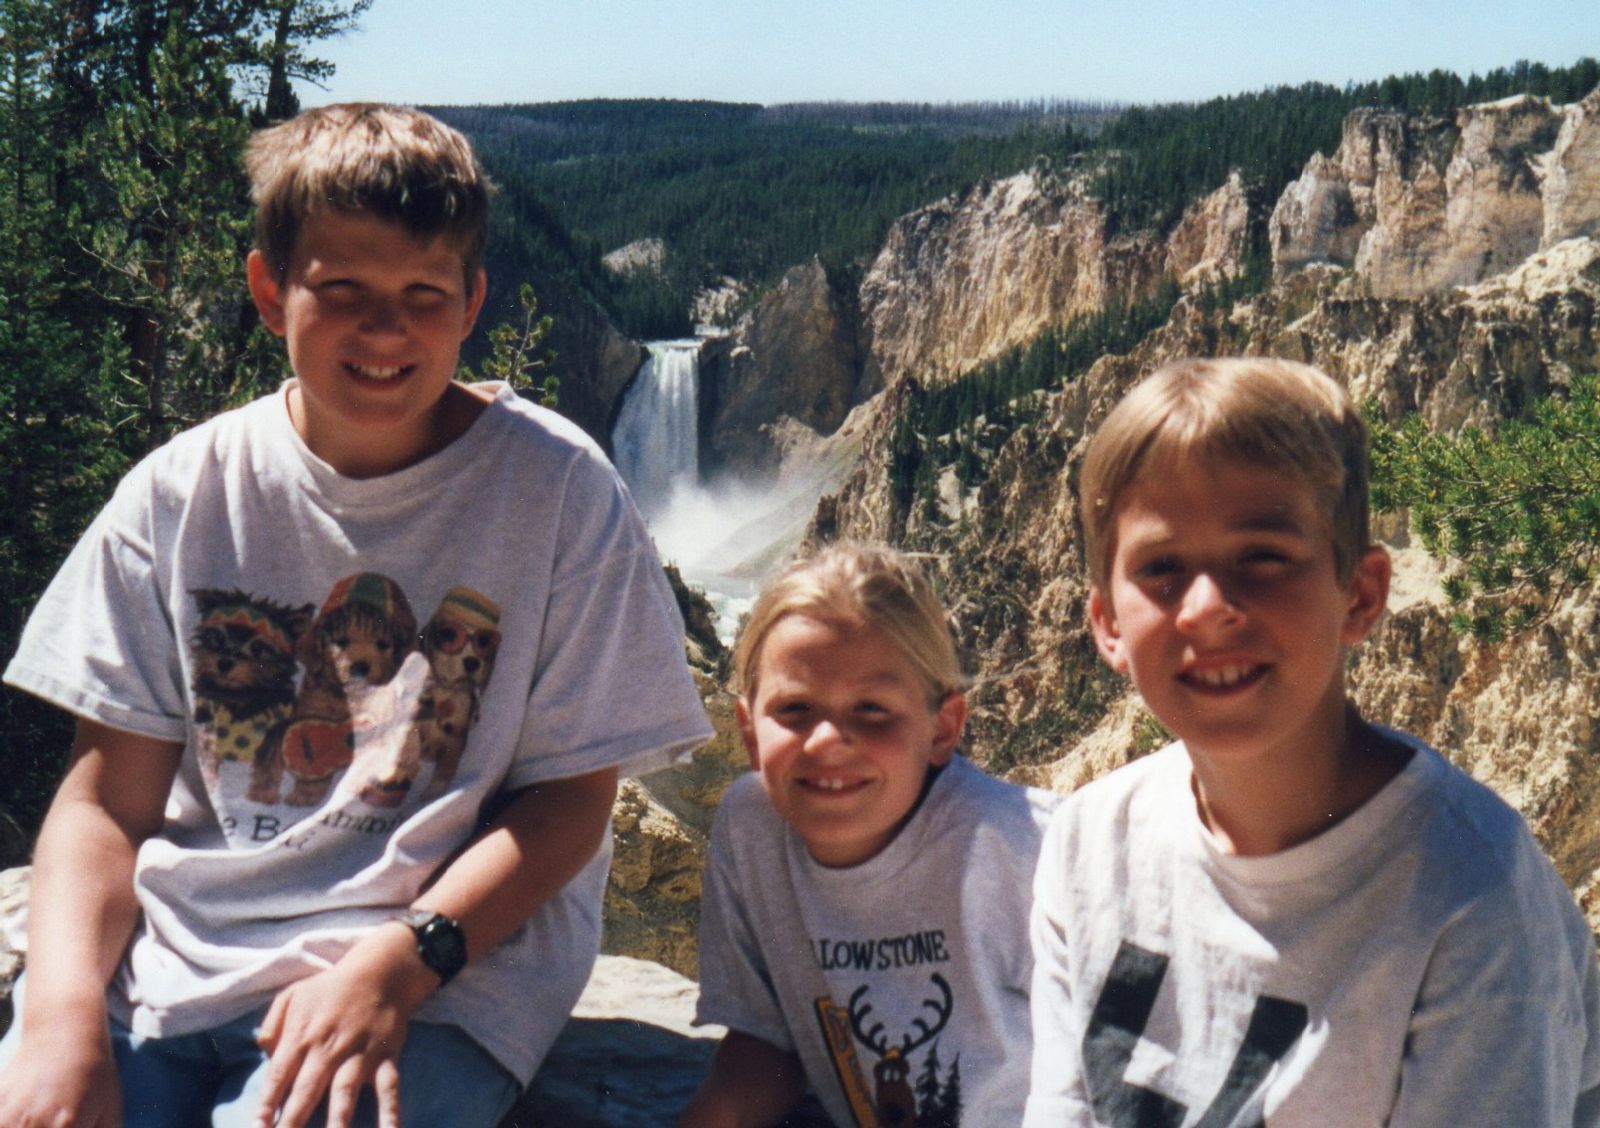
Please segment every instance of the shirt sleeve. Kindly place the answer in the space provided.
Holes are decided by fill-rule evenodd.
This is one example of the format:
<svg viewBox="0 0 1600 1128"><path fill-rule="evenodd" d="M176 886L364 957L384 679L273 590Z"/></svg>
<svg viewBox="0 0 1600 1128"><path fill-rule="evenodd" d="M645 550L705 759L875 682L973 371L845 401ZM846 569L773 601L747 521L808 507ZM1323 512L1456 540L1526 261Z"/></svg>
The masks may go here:
<svg viewBox="0 0 1600 1128"><path fill-rule="evenodd" d="M1046 832L1035 877L1030 927L1034 963L1030 1003L1034 1039L1030 1087L1023 1120L1024 1128L1044 1128L1067 1124L1094 1124L1089 1097L1082 1079L1080 1052L1082 1033L1073 1000L1067 898L1071 869L1067 859L1066 807L1059 808Z"/></svg>
<svg viewBox="0 0 1600 1128"><path fill-rule="evenodd" d="M644 774L705 742L713 734L685 658L684 630L673 595L643 525L614 471L596 454L576 459L565 481L549 594L518 756L507 781L512 788L615 766L625 775Z"/></svg>
<svg viewBox="0 0 1600 1128"><path fill-rule="evenodd" d="M756 1037L783 1051L795 1052L796 1047L785 1022L770 973L748 915L739 872L733 858L730 807L726 800L715 819L702 896L699 932L700 992L694 1021L698 1025L714 1023Z"/></svg>
<svg viewBox="0 0 1600 1128"><path fill-rule="evenodd" d="M183 678L173 621L158 574L154 504L149 461L126 475L110 501L78 541L31 614L3 680L77 715L134 733L168 741L183 741L188 733Z"/></svg>
<svg viewBox="0 0 1600 1128"><path fill-rule="evenodd" d="M1600 1118L1600 989L1596 983L1594 940L1554 873L1541 864L1537 873L1520 872L1506 881L1508 896L1486 896L1472 902L1439 934L1415 1003L1401 1067L1399 1093L1390 1123L1396 1128L1439 1128L1468 1123L1597 1128Z"/></svg>

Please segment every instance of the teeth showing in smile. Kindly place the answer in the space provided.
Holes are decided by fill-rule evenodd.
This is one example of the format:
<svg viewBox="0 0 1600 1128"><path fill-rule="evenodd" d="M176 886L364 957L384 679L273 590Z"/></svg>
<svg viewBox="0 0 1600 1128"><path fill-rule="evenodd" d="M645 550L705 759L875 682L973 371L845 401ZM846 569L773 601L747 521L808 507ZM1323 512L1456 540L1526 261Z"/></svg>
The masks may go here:
<svg viewBox="0 0 1600 1128"><path fill-rule="evenodd" d="M350 368L358 375L368 379L379 380L387 380L399 375L402 370L402 366L374 366L358 364L351 364Z"/></svg>
<svg viewBox="0 0 1600 1128"><path fill-rule="evenodd" d="M807 781L810 786L816 789L835 792L845 790L849 785L846 780L839 778L820 778Z"/></svg>
<svg viewBox="0 0 1600 1128"><path fill-rule="evenodd" d="M1233 686L1250 676L1256 671L1256 667L1241 664L1192 671L1189 678L1209 687L1219 688Z"/></svg>

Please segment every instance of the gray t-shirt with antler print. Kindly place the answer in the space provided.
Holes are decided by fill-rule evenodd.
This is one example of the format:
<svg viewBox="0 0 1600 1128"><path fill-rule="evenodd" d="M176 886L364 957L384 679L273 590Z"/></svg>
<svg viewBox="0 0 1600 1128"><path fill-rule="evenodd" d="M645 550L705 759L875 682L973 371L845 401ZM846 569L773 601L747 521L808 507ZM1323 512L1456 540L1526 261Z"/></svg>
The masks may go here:
<svg viewBox="0 0 1600 1128"><path fill-rule="evenodd" d="M796 832L778 815L753 774L736 781L717 812L703 898L700 941L701 993L696 1022L722 1024L799 1055L812 1088L840 1126L1018 1124L1026 1095L1031 1044L1027 996L1032 963L1027 931L1032 878L1045 825L1058 797L991 778L959 755L936 778L918 812L882 853L855 867L829 868L812 861Z"/></svg>

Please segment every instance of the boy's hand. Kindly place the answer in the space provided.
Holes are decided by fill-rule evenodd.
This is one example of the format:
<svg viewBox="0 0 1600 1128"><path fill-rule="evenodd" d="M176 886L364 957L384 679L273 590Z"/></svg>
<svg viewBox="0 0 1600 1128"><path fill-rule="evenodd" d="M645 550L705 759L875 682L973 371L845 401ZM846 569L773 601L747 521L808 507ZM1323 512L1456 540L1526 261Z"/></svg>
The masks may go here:
<svg viewBox="0 0 1600 1128"><path fill-rule="evenodd" d="M267 1086L256 1124L303 1128L325 1092L329 1099L327 1128L347 1128L360 1090L370 1084L376 1090L380 1128L400 1125L398 1061L411 1013L439 984L438 976L421 962L412 930L398 921L375 928L333 967L287 988L275 999L264 1022L259 1041L270 1056ZM469 960L493 948L587 864L604 838L616 792L616 769L609 768L579 776L543 781L518 790L495 821L441 873L422 901L410 906L442 912L462 923L469 941Z"/></svg>
<svg viewBox="0 0 1600 1128"><path fill-rule="evenodd" d="M411 1013L437 984L437 976L420 962L410 930L399 924L377 928L332 968L291 985L277 996L264 1019L258 1040L269 1056L267 1081L256 1123L263 1128L304 1128L324 1095L328 1096L327 1128L349 1128L361 1090L369 1085L376 1091L379 1128L397 1128L400 1124L400 1081L398 1063Z"/></svg>
<svg viewBox="0 0 1600 1128"><path fill-rule="evenodd" d="M63 1031L48 1030L38 1039L24 1037L15 1057L0 1074L0 1124L7 1128L53 1128L66 1123L78 1128L120 1128L122 1117L119 1079L104 1028L97 1037L74 1037Z"/></svg>

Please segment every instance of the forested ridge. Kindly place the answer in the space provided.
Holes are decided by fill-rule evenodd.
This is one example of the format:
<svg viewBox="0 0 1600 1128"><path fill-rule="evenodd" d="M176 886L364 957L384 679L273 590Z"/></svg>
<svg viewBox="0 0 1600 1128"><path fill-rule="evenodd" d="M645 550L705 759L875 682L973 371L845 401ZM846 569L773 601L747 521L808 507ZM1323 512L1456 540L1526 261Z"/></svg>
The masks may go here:
<svg viewBox="0 0 1600 1128"><path fill-rule="evenodd" d="M597 101L502 107L429 107L471 136L502 191L506 212L535 220L504 234L526 263L583 285L631 335L648 338L687 335L691 296L702 285L728 275L757 287L775 281L783 270L817 255L841 267L872 256L894 218L988 176L1008 175L1031 164L1041 152L1078 152L1109 111L1104 107L1039 104L933 107L819 105L765 108L747 104L659 101ZM645 236L663 239L668 249L664 272L612 277L599 264L603 253ZM508 256L497 264L516 273L520 264Z"/></svg>
<svg viewBox="0 0 1600 1128"><path fill-rule="evenodd" d="M1137 107L1061 102L897 106L892 104L774 106L696 101L607 101L432 108L473 137L520 221L501 246L511 251L498 265L515 274L524 262L578 282L629 332L641 337L682 335L689 330L687 307L697 287L728 275L757 288L772 284L784 269L819 255L834 266L859 266L876 253L893 219L988 177L1004 177L1042 160L1057 170L1082 168L1119 229L1169 229L1187 205L1220 185L1235 168L1262 198L1275 198L1315 152L1332 153L1347 113L1364 105L1446 115L1464 105L1524 93L1572 102L1600 83L1600 63L1587 57L1565 68L1524 61L1466 78L1440 69L1337 87L1313 82L1189 103ZM613 278L600 266L603 253L642 238L662 238L667 248L665 271Z"/></svg>

